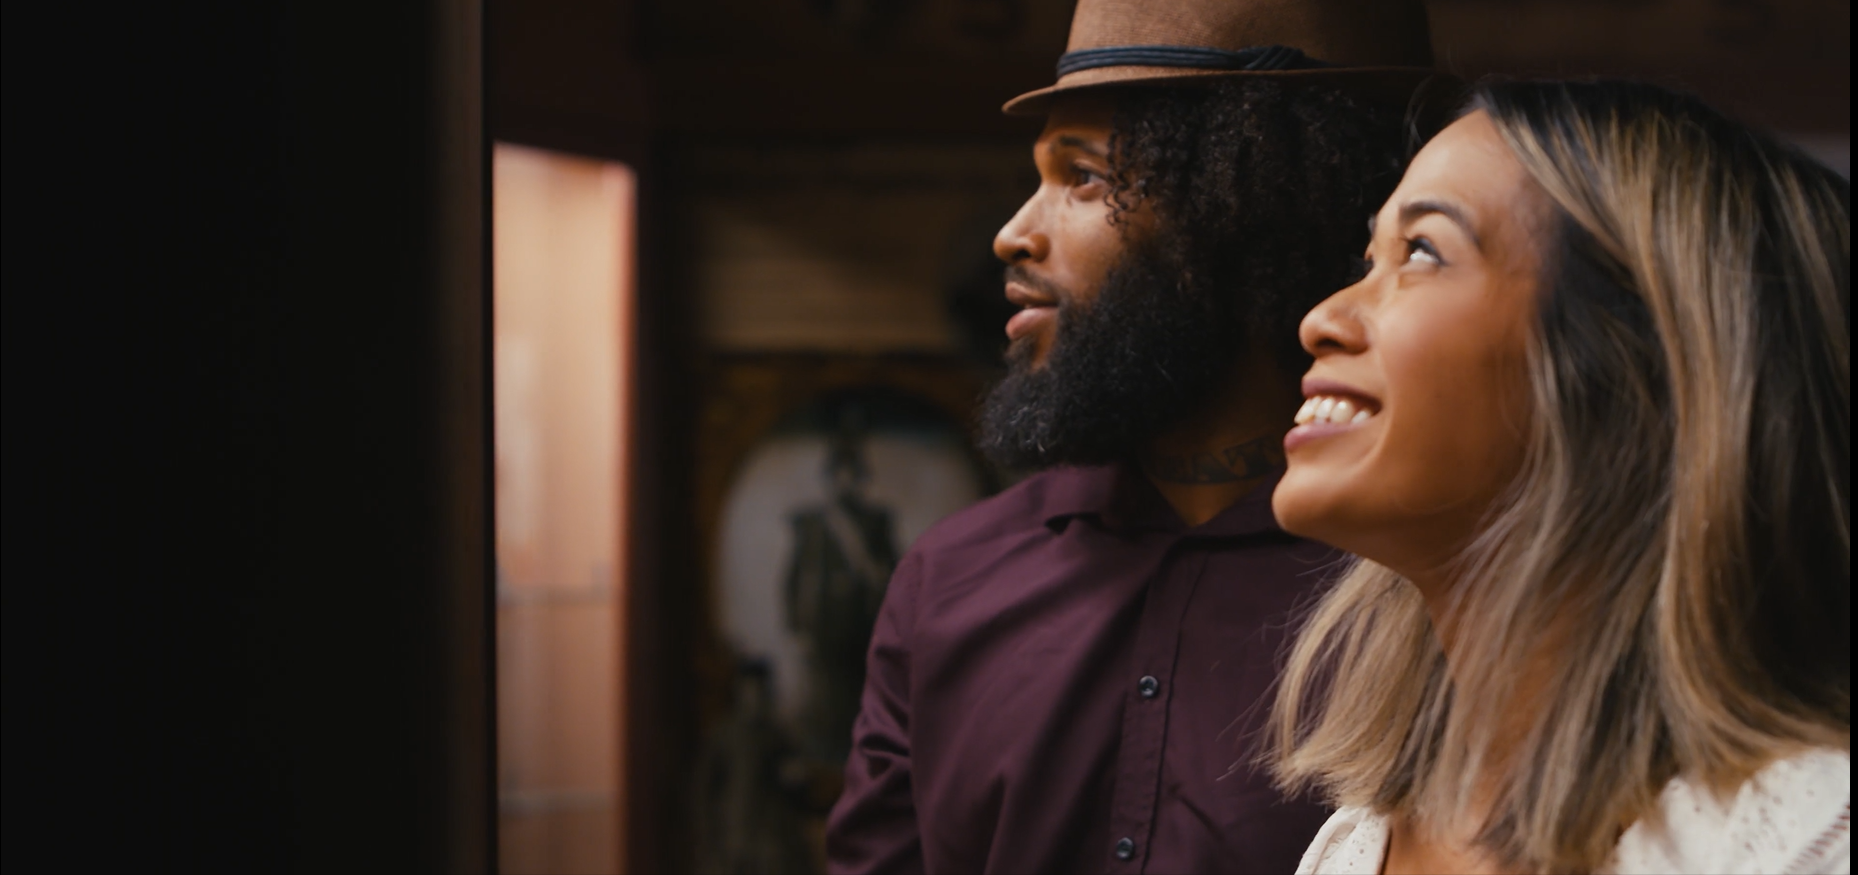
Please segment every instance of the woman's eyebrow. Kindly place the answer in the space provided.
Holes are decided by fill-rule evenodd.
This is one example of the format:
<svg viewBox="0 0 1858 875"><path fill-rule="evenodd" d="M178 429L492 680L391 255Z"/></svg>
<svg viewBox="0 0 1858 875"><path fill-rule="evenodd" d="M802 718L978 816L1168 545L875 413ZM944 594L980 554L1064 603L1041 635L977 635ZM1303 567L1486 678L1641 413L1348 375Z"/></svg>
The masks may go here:
<svg viewBox="0 0 1858 875"><path fill-rule="evenodd" d="M1440 214L1457 224L1478 249L1482 250L1482 243L1469 218L1462 209L1448 202L1433 200L1415 200L1402 205L1399 212L1399 220L1402 226L1406 225L1427 214Z"/></svg>

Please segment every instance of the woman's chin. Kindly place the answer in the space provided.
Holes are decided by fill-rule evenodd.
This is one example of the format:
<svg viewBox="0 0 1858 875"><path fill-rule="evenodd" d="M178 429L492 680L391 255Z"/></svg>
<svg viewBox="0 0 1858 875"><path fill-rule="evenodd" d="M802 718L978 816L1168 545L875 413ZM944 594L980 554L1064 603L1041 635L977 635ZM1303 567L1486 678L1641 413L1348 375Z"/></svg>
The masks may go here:
<svg viewBox="0 0 1858 875"><path fill-rule="evenodd" d="M1289 533L1324 541L1320 533L1325 527L1324 520L1333 516L1332 501L1326 500L1325 491L1320 483L1312 482L1315 472L1301 470L1293 462L1272 494L1272 509L1279 526Z"/></svg>
<svg viewBox="0 0 1858 875"><path fill-rule="evenodd" d="M1357 548L1376 542L1375 533L1383 520L1364 501L1358 484L1362 482L1357 471L1335 472L1320 465L1302 464L1293 461L1271 496L1273 512L1280 527L1288 533L1353 552L1359 552Z"/></svg>

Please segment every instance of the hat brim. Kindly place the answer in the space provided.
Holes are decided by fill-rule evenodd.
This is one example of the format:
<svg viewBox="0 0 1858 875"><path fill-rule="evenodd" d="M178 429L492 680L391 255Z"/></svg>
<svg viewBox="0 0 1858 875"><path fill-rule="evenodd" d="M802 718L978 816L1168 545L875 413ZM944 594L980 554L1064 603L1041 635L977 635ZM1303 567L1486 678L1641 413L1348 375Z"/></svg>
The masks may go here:
<svg viewBox="0 0 1858 875"><path fill-rule="evenodd" d="M1028 116L1047 114L1056 98L1065 94L1131 86L1158 86L1192 84L1197 81L1234 77L1264 77L1306 80L1341 81L1376 93L1384 91L1388 98L1402 100L1428 78L1451 79L1450 75L1434 68L1394 66L1376 67L1336 67L1259 71L1169 67L1115 66L1078 71L1061 77L1054 85L1022 94L1004 103L1002 112L1009 115Z"/></svg>

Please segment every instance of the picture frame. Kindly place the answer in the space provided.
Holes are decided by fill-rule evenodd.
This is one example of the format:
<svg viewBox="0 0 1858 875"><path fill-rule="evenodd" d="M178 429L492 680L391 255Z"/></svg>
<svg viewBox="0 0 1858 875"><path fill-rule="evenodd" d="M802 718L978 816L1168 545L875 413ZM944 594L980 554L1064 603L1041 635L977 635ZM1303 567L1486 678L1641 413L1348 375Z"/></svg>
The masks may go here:
<svg viewBox="0 0 1858 875"><path fill-rule="evenodd" d="M864 651L888 575L914 538L939 518L997 491L1006 479L974 449L974 413L990 376L970 360L950 355L761 352L714 355L699 374L693 506L698 593L690 641L696 697L697 756L688 789L697 870L823 868L825 814L837 796L862 680Z"/></svg>

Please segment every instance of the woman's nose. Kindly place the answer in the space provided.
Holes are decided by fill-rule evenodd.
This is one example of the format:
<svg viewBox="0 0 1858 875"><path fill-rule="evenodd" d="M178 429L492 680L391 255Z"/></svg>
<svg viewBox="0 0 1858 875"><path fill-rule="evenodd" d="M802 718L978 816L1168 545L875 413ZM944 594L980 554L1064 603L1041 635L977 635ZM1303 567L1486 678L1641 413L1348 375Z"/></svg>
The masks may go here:
<svg viewBox="0 0 1858 875"><path fill-rule="evenodd" d="M1302 347L1314 357L1335 353L1357 354L1367 348L1367 335L1359 316L1359 292L1361 284L1357 283L1334 294L1317 305L1302 320L1299 327L1299 337Z"/></svg>

